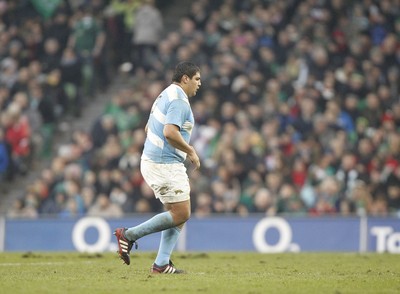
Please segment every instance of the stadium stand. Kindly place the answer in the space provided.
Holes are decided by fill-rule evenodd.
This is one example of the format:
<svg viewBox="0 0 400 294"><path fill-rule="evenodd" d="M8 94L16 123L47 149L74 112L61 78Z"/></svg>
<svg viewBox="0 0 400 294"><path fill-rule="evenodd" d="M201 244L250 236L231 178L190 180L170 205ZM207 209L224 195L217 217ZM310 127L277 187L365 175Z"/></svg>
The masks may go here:
<svg viewBox="0 0 400 294"><path fill-rule="evenodd" d="M201 66L203 86L192 102L196 123L192 141L203 162L201 171L191 171L193 213L199 216L217 213L246 215L250 213L302 215L400 215L400 72L400 19L399 6L387 0L335 1L270 1L200 0L190 4L189 10L179 21L179 28L164 32L158 43L147 51L142 64L133 63L133 69L119 75L125 81L119 90L114 91L99 117L94 120L90 131L74 130L71 140L49 155L46 147L51 141L55 121L67 110L79 91L70 91L68 100L56 95L46 105L54 104L55 116L39 126L42 148L33 156L50 156L51 163L17 199L9 212L9 217L34 217L51 214L61 217L86 215L118 216L139 212L156 212L162 209L141 177L138 165L144 140L144 126L154 98L171 79L171 67L179 60L192 60ZM10 146L14 156L9 157L18 172L24 173L31 157L33 124L26 129L29 112L20 110L25 101L48 101L43 94L63 80L54 68L55 59L48 54L39 62L40 50L51 52L65 45L65 40L50 41L52 37L45 38L46 26L30 19L16 26L7 21L15 11L10 3L5 13L1 14L4 29L0 32L2 69L0 93L3 140L0 132L0 155L7 154L1 146ZM107 68L131 61L129 41L133 33L124 24L134 22L128 15L121 24L121 15L116 16L116 2L89 1L86 9L102 20L106 37L111 29L113 38L103 42L110 52L105 52L100 64L93 62L90 66L99 66L99 70L86 71L86 79L96 72L101 85L108 84ZM72 22L79 20L79 10L67 14ZM11 126L18 126L18 140L10 134ZM25 74L41 81L26 81ZM47 46L39 49L38 40ZM21 48L26 48L26 54L21 54Z"/></svg>

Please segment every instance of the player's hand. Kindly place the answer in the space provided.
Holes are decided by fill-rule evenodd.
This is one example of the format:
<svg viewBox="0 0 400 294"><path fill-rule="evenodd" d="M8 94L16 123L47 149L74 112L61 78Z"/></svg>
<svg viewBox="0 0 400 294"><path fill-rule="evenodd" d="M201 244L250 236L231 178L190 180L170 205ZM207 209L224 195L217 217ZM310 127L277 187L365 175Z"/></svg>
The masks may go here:
<svg viewBox="0 0 400 294"><path fill-rule="evenodd" d="M194 148L191 145L191 152L188 153L188 157L191 162L195 165L195 168L196 170L200 168L200 161L198 156Z"/></svg>

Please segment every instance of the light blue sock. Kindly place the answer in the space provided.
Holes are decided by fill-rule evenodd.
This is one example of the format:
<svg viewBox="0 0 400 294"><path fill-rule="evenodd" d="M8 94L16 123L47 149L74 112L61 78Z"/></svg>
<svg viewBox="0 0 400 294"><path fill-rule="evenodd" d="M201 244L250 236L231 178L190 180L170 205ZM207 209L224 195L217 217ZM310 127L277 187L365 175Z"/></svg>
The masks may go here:
<svg viewBox="0 0 400 294"><path fill-rule="evenodd" d="M146 235L157 232L162 231L174 227L175 225L173 221L172 215L168 211L156 215L150 219L140 224L125 231L125 235L130 241L135 241Z"/></svg>
<svg viewBox="0 0 400 294"><path fill-rule="evenodd" d="M169 229L162 231L160 244L157 257L156 258L155 263L160 266L163 266L169 263L170 257L177 241L181 231L178 227L174 227Z"/></svg>

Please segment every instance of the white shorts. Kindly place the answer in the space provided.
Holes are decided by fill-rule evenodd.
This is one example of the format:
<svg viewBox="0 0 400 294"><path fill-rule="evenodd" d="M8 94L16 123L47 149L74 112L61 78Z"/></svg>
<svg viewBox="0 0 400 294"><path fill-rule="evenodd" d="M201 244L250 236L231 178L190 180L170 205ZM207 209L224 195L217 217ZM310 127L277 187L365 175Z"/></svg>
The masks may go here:
<svg viewBox="0 0 400 294"><path fill-rule="evenodd" d="M188 176L186 172L186 168L183 163L162 164L156 163L146 160L141 160L141 173L146 182L153 190L156 198L158 198L163 204L168 203L182 202L190 199L190 188Z"/></svg>

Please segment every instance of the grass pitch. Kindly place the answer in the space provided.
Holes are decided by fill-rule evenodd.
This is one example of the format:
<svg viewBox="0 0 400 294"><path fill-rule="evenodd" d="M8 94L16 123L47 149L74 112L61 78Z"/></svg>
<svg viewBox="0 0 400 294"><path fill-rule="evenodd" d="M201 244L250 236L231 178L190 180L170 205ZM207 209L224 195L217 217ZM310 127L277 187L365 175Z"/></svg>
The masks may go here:
<svg viewBox="0 0 400 294"><path fill-rule="evenodd" d="M0 293L6 294L11 293L133 293L221 293L225 294L236 293L283 293L400 293L400 255L378 254L295 253L279 254L235 253L174 253L173 259L178 268L186 269L187 274L179 275L150 275L149 269L155 257L155 253L142 253L132 252L131 257L132 261L130 266L123 265L116 254L44 253L0 253Z"/></svg>

